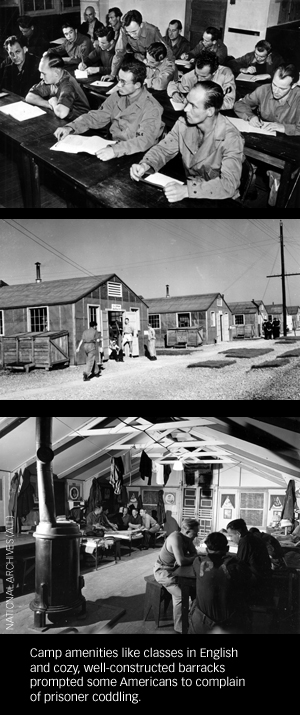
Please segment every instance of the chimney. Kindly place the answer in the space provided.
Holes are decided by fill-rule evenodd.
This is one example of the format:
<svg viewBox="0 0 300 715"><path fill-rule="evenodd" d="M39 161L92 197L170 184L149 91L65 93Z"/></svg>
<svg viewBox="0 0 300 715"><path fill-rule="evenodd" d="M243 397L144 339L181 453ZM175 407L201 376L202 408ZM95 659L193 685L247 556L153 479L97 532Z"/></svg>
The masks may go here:
<svg viewBox="0 0 300 715"><path fill-rule="evenodd" d="M35 263L36 267L36 283L41 283L42 281L40 273L40 265L42 265L38 262Z"/></svg>
<svg viewBox="0 0 300 715"><path fill-rule="evenodd" d="M169 285L166 285L166 298L169 298L170 297L169 292Z"/></svg>

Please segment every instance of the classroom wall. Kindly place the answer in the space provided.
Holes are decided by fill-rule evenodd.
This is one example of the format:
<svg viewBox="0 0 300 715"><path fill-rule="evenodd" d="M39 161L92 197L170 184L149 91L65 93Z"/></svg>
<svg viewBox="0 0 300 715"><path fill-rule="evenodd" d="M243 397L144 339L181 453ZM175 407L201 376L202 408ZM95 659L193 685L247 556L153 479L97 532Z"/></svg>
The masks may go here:
<svg viewBox="0 0 300 715"><path fill-rule="evenodd" d="M100 20L105 23L105 17L108 11L109 7L117 6L125 13L133 9L140 10L144 20L156 25L164 36L170 20L175 19L180 19L184 27L186 7L186 0L152 0L150 4L147 0L120 0L120 2L109 0L100 0Z"/></svg>

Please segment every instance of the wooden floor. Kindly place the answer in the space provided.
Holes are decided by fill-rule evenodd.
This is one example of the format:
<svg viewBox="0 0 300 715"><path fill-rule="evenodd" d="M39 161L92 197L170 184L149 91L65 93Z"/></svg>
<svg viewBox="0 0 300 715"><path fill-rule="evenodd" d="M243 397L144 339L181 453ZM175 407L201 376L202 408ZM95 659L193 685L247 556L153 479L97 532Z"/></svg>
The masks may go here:
<svg viewBox="0 0 300 715"><path fill-rule="evenodd" d="M24 208L22 197L18 171L15 163L8 158L0 154L0 162L5 169L0 175L0 204L1 204L0 208ZM41 190L41 198L42 208L67 208L65 201L64 201L48 188L42 187Z"/></svg>

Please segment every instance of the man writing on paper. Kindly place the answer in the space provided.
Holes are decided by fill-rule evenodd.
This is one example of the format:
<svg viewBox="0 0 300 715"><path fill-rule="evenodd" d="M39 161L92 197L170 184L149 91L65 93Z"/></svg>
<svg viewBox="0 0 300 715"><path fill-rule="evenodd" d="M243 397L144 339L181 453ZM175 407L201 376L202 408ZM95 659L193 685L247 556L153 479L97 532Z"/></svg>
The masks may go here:
<svg viewBox="0 0 300 715"><path fill-rule="evenodd" d="M110 124L110 131L111 137L116 143L97 152L96 156L104 161L127 154L132 154L147 149L158 141L164 126L161 120L163 109L159 103L151 96L143 85L146 77L146 66L141 63L130 63L123 66L119 72L118 91L109 96L104 102L99 109L91 111L86 115L63 127L58 128L54 133L59 141L70 133L81 134L90 129L100 129Z"/></svg>
<svg viewBox="0 0 300 715"><path fill-rule="evenodd" d="M39 65L41 81L30 89L26 97L28 103L42 107L51 108L57 117L64 119L68 116L74 118L88 112L89 108L88 101L84 92L76 81L64 68L64 62L62 58L55 55L50 51L43 55Z"/></svg>
<svg viewBox="0 0 300 715"><path fill-rule="evenodd" d="M220 86L213 82L207 81L199 83L189 92L185 109L186 118L181 117L175 124L173 128L159 144L148 151L140 164L133 164L130 170L131 178L138 181L151 167L156 172L176 155L181 154L187 182L183 186L170 180L169 184L165 186L164 191L168 202L176 202L186 198L225 199L238 197L238 190L242 170L244 141L241 135L228 119L219 113L223 102L223 92Z"/></svg>
<svg viewBox="0 0 300 715"><path fill-rule="evenodd" d="M147 69L146 82L146 86L150 89L161 91L162 90L166 90L169 82L173 79L175 71L175 61L170 61L167 57L167 48L163 43L157 42L148 47L145 62Z"/></svg>
<svg viewBox="0 0 300 715"><path fill-rule="evenodd" d="M239 72L250 74L269 74L272 76L279 65L283 62L283 58L272 50L271 44L265 40L260 40L255 46L254 51L250 52L239 58L228 60L228 65L232 70L234 74L239 74Z"/></svg>
<svg viewBox="0 0 300 715"><path fill-rule="evenodd" d="M199 82L210 80L221 86L224 94L224 99L221 109L224 110L232 109L235 103L236 91L234 76L231 70L227 67L223 66L219 66L219 60L217 55L213 52L203 50L196 60L195 67L192 71L186 74L177 82L173 81L169 82L167 89L167 94L175 100L173 101L186 103L186 97L189 91Z"/></svg>
<svg viewBox="0 0 300 715"><path fill-rule="evenodd" d="M112 60L114 55L114 48L115 44L114 39L114 32L112 28L104 28L104 27L97 32L97 42L94 43L94 49L83 62L79 64L78 69L83 70L87 69L87 74L99 73L101 76L106 75L110 72Z"/></svg>
<svg viewBox="0 0 300 715"><path fill-rule="evenodd" d="M235 103L234 110L237 116L249 122L251 126L258 127L262 126L262 121L269 123L263 127L268 131L274 131L284 133L288 135L300 135L300 89L297 85L299 73L293 64L279 66L273 77L272 84L262 85L246 96Z"/></svg>

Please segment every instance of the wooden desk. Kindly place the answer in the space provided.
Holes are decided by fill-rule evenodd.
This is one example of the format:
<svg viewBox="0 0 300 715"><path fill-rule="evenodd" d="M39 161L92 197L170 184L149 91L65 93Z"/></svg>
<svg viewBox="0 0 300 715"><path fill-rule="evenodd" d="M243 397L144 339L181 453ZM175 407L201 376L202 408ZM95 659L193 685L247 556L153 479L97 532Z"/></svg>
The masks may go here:
<svg viewBox="0 0 300 715"><path fill-rule="evenodd" d="M245 139L245 153L247 157L264 163L271 167L273 167L281 172L281 180L276 203L276 207L285 208L299 171L300 167L300 137L296 137L277 134L277 137L264 135L247 133L243 135Z"/></svg>
<svg viewBox="0 0 300 715"><path fill-rule="evenodd" d="M40 189L41 177L57 185L66 199L77 207L86 206L86 190L96 184L101 185L102 181L119 172L124 165L129 166L132 162L132 157L123 157L104 162L87 153L69 154L62 152L50 151L50 147L55 143L56 139L51 133L41 138L22 143L22 157L27 186L26 207L41 208Z"/></svg>
<svg viewBox="0 0 300 715"><path fill-rule="evenodd" d="M236 101L251 93L261 85L269 84L271 81L271 79L263 80L259 80L259 74L255 82L239 80L236 79Z"/></svg>
<svg viewBox="0 0 300 715"><path fill-rule="evenodd" d="M233 213L244 213L243 206L232 200L186 199L182 201L174 203L169 203L166 198L163 191L153 185L131 180L129 172L130 165L140 160L135 158L138 155L132 155L130 164L124 167L116 174L108 179L96 184L87 191L87 206L91 208L103 207L106 208L141 208L170 209L175 208L179 209L224 208L230 208ZM168 174L168 166L165 166L165 173Z"/></svg>
<svg viewBox="0 0 300 715"><path fill-rule="evenodd" d="M98 558L101 553L102 559L106 549L109 545L104 542L113 541L113 547L114 557L115 563L117 563L117 559L121 560L121 556L120 543L121 539L116 534L116 532L106 532L104 537L87 537L82 538L81 543L81 549L83 549L85 553L87 553L93 557L95 561L95 571L98 567ZM85 549L90 549L88 551Z"/></svg>

